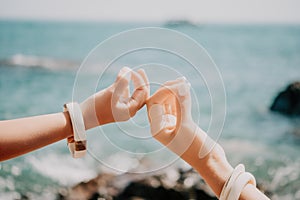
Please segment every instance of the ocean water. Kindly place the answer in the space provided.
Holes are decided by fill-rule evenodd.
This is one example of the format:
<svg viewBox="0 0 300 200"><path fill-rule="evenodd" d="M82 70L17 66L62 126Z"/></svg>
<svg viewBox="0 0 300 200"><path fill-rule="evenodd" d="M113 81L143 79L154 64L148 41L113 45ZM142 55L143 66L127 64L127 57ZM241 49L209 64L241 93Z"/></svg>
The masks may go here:
<svg viewBox="0 0 300 200"><path fill-rule="evenodd" d="M170 26L163 24L143 24L52 22L28 22L0 21L0 119L3 120L56 112L60 112L64 103L72 100L76 73L82 61L96 45L113 35L126 30L148 26L170 28L191 37L204 47L217 65L223 80L226 93L226 119L219 141L224 148L231 164L245 163L247 170L254 174L258 182L262 183L273 195L273 199L300 199L300 124L297 118L292 119L269 111L269 107L276 94L292 81L300 80L300 26L292 25L204 25L192 26L188 25ZM94 177L101 171L115 169L134 171L134 169L153 170L170 165L183 165L173 154L165 150L153 156L148 153L160 150L161 146L150 138L145 108L143 109L129 122L109 125L89 131L88 136L90 154L82 160L74 160L69 154L65 140L20 157L0 163L0 199L12 199L24 194L32 198L53 199L60 186L69 186ZM190 68L184 68L182 61L170 57L162 52L145 51L130 55L127 59L119 60L117 64L105 73L104 77L96 86L92 80L99 80L98 73L92 71L79 77L86 83L76 87L82 99L88 96L91 90L98 90L107 86L114 81L117 71L122 66L136 67L144 61L156 63L143 66L149 74L150 81L155 79L166 80L174 78L178 74L168 74L163 65L158 65L157 61L164 61L175 68L179 67L188 73ZM208 128L211 116L209 95L202 80L190 80L201 111L194 110L193 114L204 129ZM101 64L95 68L96 72L104 70ZM152 164L141 164L144 158ZM222 101L214 107L217 111L221 105ZM154 84L152 92L157 88ZM122 130L128 134L121 134Z"/></svg>

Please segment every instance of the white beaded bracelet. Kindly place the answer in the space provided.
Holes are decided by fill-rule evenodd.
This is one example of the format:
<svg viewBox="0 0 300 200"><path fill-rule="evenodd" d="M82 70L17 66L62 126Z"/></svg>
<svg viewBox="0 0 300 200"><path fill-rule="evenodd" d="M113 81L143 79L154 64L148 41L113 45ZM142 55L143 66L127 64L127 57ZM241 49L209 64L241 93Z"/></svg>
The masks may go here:
<svg viewBox="0 0 300 200"><path fill-rule="evenodd" d="M224 185L221 192L220 197L219 199L222 200L227 200L227 198L229 194L232 187L236 180L240 175L241 174L245 172L245 168L243 164L239 164L233 171L231 175L227 180Z"/></svg>
<svg viewBox="0 0 300 200"><path fill-rule="evenodd" d="M230 191L228 196L228 200L238 200L245 186L249 183L255 186L256 188L256 181L254 177L251 173L247 172L245 172L241 174L240 175L236 180L233 186Z"/></svg>
<svg viewBox="0 0 300 200"><path fill-rule="evenodd" d="M86 144L87 146L85 127L81 110L79 104L75 102L71 102L64 105L64 111L68 111L72 124L73 132L73 136L69 137L68 136L67 142L68 140L68 146L73 158L80 158L86 155Z"/></svg>

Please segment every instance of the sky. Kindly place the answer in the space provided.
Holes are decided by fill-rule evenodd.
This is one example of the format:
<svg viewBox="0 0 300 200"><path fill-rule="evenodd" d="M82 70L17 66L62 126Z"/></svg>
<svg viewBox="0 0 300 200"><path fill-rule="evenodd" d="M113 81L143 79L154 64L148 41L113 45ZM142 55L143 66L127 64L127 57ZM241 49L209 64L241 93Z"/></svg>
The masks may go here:
<svg viewBox="0 0 300 200"><path fill-rule="evenodd" d="M141 22L161 22L169 20L175 20L184 19L199 23L293 23L300 24L300 0L147 0L56 0L0 0L0 19L45 20L58 20L87 21L91 20L102 21Z"/></svg>

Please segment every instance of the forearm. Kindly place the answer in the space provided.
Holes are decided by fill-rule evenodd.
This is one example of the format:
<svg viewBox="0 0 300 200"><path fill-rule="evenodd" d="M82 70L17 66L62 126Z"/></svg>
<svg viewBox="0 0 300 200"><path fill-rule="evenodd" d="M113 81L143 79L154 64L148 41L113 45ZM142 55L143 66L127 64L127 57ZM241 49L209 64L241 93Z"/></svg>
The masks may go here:
<svg viewBox="0 0 300 200"><path fill-rule="evenodd" d="M198 172L211 188L218 197L221 192L222 188L224 184L229 177L233 169L231 165L227 161L223 149L216 143L213 149L210 151L202 158L199 157L199 153L201 148L203 149L207 143L205 140L207 137L206 133L199 128L197 130L193 140L191 144L185 152L181 156L181 158L191 165Z"/></svg>
<svg viewBox="0 0 300 200"><path fill-rule="evenodd" d="M223 149L220 145L216 143L213 149L203 158L199 158L198 154L201 147L206 144L204 140L206 133L201 130L198 130L192 143L185 153L181 157L193 167L198 172L211 188L218 197L219 197L222 189L226 181L230 176L233 170L232 166L227 161L225 153ZM268 199L264 194L260 192L257 188L250 184L248 184L243 190L239 200L249 200Z"/></svg>
<svg viewBox="0 0 300 200"><path fill-rule="evenodd" d="M6 160L29 152L53 143L68 137L72 135L72 128L68 112L58 113L25 118L4 121L0 121L0 161Z"/></svg>

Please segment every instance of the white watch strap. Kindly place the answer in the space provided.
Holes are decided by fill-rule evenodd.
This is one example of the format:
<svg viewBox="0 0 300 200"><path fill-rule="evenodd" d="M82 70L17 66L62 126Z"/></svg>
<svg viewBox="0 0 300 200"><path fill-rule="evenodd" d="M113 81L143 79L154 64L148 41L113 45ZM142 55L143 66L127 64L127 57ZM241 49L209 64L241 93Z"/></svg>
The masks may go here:
<svg viewBox="0 0 300 200"><path fill-rule="evenodd" d="M240 175L241 174L245 172L245 168L243 164L238 164L240 165L237 165L235 169L233 171L231 175L227 180L224 185L221 192L220 197L219 199L221 200L225 200L229 199L227 198L229 194L232 187L236 180Z"/></svg>
<svg viewBox="0 0 300 200"><path fill-rule="evenodd" d="M70 118L72 123L73 132L73 136L69 137L68 140L68 146L71 153L74 158L78 158L83 157L86 153L86 136L85 127L81 110L79 104L75 102L71 102L64 105L65 111L67 110L69 113Z"/></svg>
<svg viewBox="0 0 300 200"><path fill-rule="evenodd" d="M251 173L247 172L244 172L237 178L233 186L230 191L229 195L228 196L228 200L238 200L244 188L248 183L253 184L256 188L256 181L254 177Z"/></svg>

